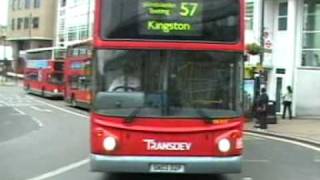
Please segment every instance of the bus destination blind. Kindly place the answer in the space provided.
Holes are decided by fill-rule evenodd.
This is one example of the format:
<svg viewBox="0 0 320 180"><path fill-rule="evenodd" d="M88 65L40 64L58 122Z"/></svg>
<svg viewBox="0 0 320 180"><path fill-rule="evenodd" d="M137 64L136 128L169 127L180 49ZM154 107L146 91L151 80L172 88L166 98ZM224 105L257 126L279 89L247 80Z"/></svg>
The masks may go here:
<svg viewBox="0 0 320 180"><path fill-rule="evenodd" d="M151 35L170 36L174 35L179 36L202 36L202 1L178 0L139 0L139 20L140 24L139 33L142 35Z"/></svg>

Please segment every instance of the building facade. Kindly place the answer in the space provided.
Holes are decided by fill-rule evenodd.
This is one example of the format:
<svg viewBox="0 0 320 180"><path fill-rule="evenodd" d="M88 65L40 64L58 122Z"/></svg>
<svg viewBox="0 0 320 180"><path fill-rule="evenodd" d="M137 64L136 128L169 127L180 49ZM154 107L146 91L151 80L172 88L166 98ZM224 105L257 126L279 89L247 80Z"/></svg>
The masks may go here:
<svg viewBox="0 0 320 180"><path fill-rule="evenodd" d="M49 47L53 45L55 34L56 11L57 1L55 0L9 0L8 22L9 26L8 28L7 39L10 43L13 49L14 59L18 59L20 50L22 50L45 47Z"/></svg>
<svg viewBox="0 0 320 180"><path fill-rule="evenodd" d="M260 42L261 33L264 38L264 47L271 50L264 54L264 58L263 65L266 72L267 70L267 81L266 85L271 99L277 102L277 111L281 112L282 95L285 93L287 86L293 86L293 109L294 115L301 117L320 117L320 34L320 0L247 0L247 12L254 12L251 18L247 13L247 29L246 33L247 37L246 42ZM259 61L259 57L251 56L248 64L255 64ZM264 20L264 30L261 31L262 24L261 23L262 17ZM262 10L264 6L264 13L262 16Z"/></svg>
<svg viewBox="0 0 320 180"><path fill-rule="evenodd" d="M92 38L92 32L94 17L94 8L95 1L91 0L58 0L57 17L57 24L55 44L57 46L63 47L67 47L69 44L73 44L78 42Z"/></svg>
<svg viewBox="0 0 320 180"><path fill-rule="evenodd" d="M9 61L13 60L12 53L12 49L7 40L7 26L1 26L0 24L0 61L9 60Z"/></svg>

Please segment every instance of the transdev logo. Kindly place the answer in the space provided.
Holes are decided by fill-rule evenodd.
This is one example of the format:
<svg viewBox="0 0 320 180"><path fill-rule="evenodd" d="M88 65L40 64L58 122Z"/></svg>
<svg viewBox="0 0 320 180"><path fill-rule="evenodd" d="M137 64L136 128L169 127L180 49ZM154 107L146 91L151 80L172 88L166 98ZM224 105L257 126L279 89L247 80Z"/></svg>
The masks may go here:
<svg viewBox="0 0 320 180"><path fill-rule="evenodd" d="M147 150L154 151L190 151L192 146L192 143L186 142L163 142L157 141L153 139L144 139L143 142L145 142L147 147L146 148Z"/></svg>

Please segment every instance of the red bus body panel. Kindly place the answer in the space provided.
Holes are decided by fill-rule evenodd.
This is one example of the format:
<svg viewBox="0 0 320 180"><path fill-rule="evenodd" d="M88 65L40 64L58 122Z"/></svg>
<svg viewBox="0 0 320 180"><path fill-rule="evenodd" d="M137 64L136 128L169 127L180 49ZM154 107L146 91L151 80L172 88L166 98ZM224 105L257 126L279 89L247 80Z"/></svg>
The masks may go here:
<svg viewBox="0 0 320 180"><path fill-rule="evenodd" d="M76 102L84 103L87 108L91 103L91 91L87 90L85 90L75 89L71 87L70 80L72 77L73 76L83 76L87 75L87 72L85 70L81 69L72 69L72 64L75 63L79 63L83 64L89 61L91 61L91 57L67 57L65 61L65 68L64 72L65 78L65 89L64 96L65 100L70 101L73 97Z"/></svg>
<svg viewBox="0 0 320 180"><path fill-rule="evenodd" d="M93 114L91 118L91 145L92 153L97 154L108 154L126 156L236 156L242 154L242 147L236 144L237 140L242 138L243 118L233 119L224 124L208 124L200 119L158 119L154 118L150 119L146 118L136 118L133 122L129 123L125 122L122 118L108 117L96 114ZM143 141L146 139L151 139L162 142L187 142L192 144L190 151L157 151L147 150L147 144ZM112 136L118 138L119 145L115 151L111 153L106 152L103 147L103 139L108 136ZM226 154L219 152L217 146L217 142L224 138L232 139L232 150Z"/></svg>

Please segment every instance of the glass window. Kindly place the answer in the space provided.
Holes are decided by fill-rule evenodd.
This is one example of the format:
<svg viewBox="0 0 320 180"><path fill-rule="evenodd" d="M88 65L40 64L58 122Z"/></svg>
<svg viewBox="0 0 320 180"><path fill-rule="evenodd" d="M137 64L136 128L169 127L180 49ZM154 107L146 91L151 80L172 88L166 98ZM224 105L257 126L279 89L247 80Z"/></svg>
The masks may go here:
<svg viewBox="0 0 320 180"><path fill-rule="evenodd" d="M287 16L288 14L288 3L287 2L283 2L279 4L279 16Z"/></svg>
<svg viewBox="0 0 320 180"><path fill-rule="evenodd" d="M39 28L39 17L34 17L32 21L33 27L35 29Z"/></svg>
<svg viewBox="0 0 320 180"><path fill-rule="evenodd" d="M60 3L61 7L65 7L66 5L66 0L60 0Z"/></svg>
<svg viewBox="0 0 320 180"><path fill-rule="evenodd" d="M18 31L19 30L22 28L23 18L18 18L17 27Z"/></svg>
<svg viewBox="0 0 320 180"><path fill-rule="evenodd" d="M47 60L52 58L52 50L46 50L46 51L30 52L27 53L27 59L30 60Z"/></svg>
<svg viewBox="0 0 320 180"><path fill-rule="evenodd" d="M12 19L11 22L11 29L14 30L15 30L15 19Z"/></svg>
<svg viewBox="0 0 320 180"><path fill-rule="evenodd" d="M91 76L72 76L71 79L71 88L74 89L82 90L86 91L91 89Z"/></svg>
<svg viewBox="0 0 320 180"><path fill-rule="evenodd" d="M68 41L72 41L77 40L77 28L75 27L69 27L68 30Z"/></svg>
<svg viewBox="0 0 320 180"><path fill-rule="evenodd" d="M22 0L17 0L17 9L20 9L18 10L22 9Z"/></svg>
<svg viewBox="0 0 320 180"><path fill-rule="evenodd" d="M40 8L40 6L41 0L34 0L34 8Z"/></svg>
<svg viewBox="0 0 320 180"><path fill-rule="evenodd" d="M31 0L25 0L25 9L29 9L31 6Z"/></svg>
<svg viewBox="0 0 320 180"><path fill-rule="evenodd" d="M55 84L59 84L57 85L63 84L64 74L59 72L57 72L55 73L49 74L49 78L48 78L50 83Z"/></svg>
<svg viewBox="0 0 320 180"><path fill-rule="evenodd" d="M241 75L243 66L240 53L227 53L203 51L152 51L98 50L97 59L97 69L92 72L96 72L97 80L95 85L98 91L94 109L95 107L96 112L108 115L119 116L127 116L139 108L137 116L148 117L203 117L204 115L211 118L217 117L236 116L241 112L241 91L242 80Z"/></svg>
<svg viewBox="0 0 320 180"><path fill-rule="evenodd" d="M25 17L24 20L24 29L28 29L30 24L29 19L29 17Z"/></svg>
<svg viewBox="0 0 320 180"><path fill-rule="evenodd" d="M60 59L64 59L66 55L66 50L64 49L55 49L54 52L54 59L57 59L55 60Z"/></svg>
<svg viewBox="0 0 320 180"><path fill-rule="evenodd" d="M304 38L304 47L302 48L309 49L320 49L320 32L305 32L304 35L303 40Z"/></svg>
<svg viewBox="0 0 320 180"><path fill-rule="evenodd" d="M39 77L38 79L38 73L36 72L27 72L25 75L27 80L29 80L38 81Z"/></svg>
<svg viewBox="0 0 320 180"><path fill-rule="evenodd" d="M63 71L64 69L64 62L54 62L53 67L54 65L54 70L57 71Z"/></svg>
<svg viewBox="0 0 320 180"><path fill-rule="evenodd" d="M11 3L12 1L11 7L13 11L17 8L15 8L16 6L16 0L12 0Z"/></svg>
<svg viewBox="0 0 320 180"><path fill-rule="evenodd" d="M280 4L279 2L278 17L278 29L279 31L283 31L287 30L287 24L288 8L288 3L286 2L281 2Z"/></svg>
<svg viewBox="0 0 320 180"><path fill-rule="evenodd" d="M199 0L195 1L171 0L102 0L102 16L101 37L106 40L109 39L138 39L161 40L185 41L189 40L211 42L235 42L239 41L240 29L240 0Z"/></svg>
<svg viewBox="0 0 320 180"><path fill-rule="evenodd" d="M249 30L253 30L254 16L254 2L247 2L246 5L246 29Z"/></svg>
<svg viewBox="0 0 320 180"><path fill-rule="evenodd" d="M318 50L303 50L302 59L302 66L303 66L320 67L320 49Z"/></svg>
<svg viewBox="0 0 320 180"><path fill-rule="evenodd" d="M304 13L303 34L303 41L302 54L302 58L301 65L303 66L316 67L320 67L320 59L319 61L320 53L320 1L310 0L305 0L304 5Z"/></svg>

